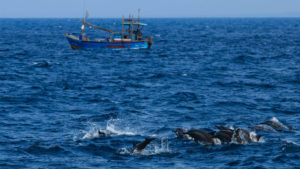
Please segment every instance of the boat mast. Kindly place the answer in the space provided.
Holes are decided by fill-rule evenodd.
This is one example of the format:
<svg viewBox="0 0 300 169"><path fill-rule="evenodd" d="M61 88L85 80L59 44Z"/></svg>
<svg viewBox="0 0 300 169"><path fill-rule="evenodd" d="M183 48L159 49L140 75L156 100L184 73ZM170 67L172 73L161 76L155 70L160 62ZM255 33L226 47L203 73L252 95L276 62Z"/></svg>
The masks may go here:
<svg viewBox="0 0 300 169"><path fill-rule="evenodd" d="M83 2L83 13L84 19L83 17L83 22L86 22L86 21L88 17L88 12L86 8L86 0L81 1ZM81 40L85 40L84 39L85 26L84 23L83 23L81 27Z"/></svg>
<svg viewBox="0 0 300 169"><path fill-rule="evenodd" d="M122 28L121 39L123 39L124 29L124 14L122 17Z"/></svg>
<svg viewBox="0 0 300 169"><path fill-rule="evenodd" d="M131 21L131 38L132 40L133 30L133 24L134 20L133 22L134 17L132 13L131 18L132 16Z"/></svg>
<svg viewBox="0 0 300 169"><path fill-rule="evenodd" d="M140 11L141 11L139 7L138 10L138 18L137 31L136 39L139 40L140 38Z"/></svg>
<svg viewBox="0 0 300 169"><path fill-rule="evenodd" d="M128 24L129 28L128 32L130 37L131 39L131 22L130 24L131 20L131 14L129 14L129 19L128 17L129 26Z"/></svg>
<svg viewBox="0 0 300 169"><path fill-rule="evenodd" d="M84 38L85 25L83 24L82 23L81 30L81 40L85 39Z"/></svg>
<svg viewBox="0 0 300 169"><path fill-rule="evenodd" d="M83 22L83 23L81 27L81 39L84 40L85 24L85 23L89 15L87 9L84 17Z"/></svg>

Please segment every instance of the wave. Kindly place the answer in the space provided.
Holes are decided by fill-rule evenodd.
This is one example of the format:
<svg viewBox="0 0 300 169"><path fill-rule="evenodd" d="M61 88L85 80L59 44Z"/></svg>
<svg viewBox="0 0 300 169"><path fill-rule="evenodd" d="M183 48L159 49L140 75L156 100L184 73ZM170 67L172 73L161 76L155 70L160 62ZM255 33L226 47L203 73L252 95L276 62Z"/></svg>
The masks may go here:
<svg viewBox="0 0 300 169"><path fill-rule="evenodd" d="M290 140L282 140L283 144L281 147L282 152L291 153L300 152L300 144Z"/></svg>
<svg viewBox="0 0 300 169"><path fill-rule="evenodd" d="M112 153L114 154L116 150L112 147L109 145L99 145L91 143L86 145L81 145L80 144L79 149L85 151L89 153L92 153L96 155L110 155L108 154ZM99 151L100 150L102 151Z"/></svg>
<svg viewBox="0 0 300 169"><path fill-rule="evenodd" d="M103 88L103 86L99 84L95 84L95 85L86 86L83 88L90 90L95 90Z"/></svg>
<svg viewBox="0 0 300 169"><path fill-rule="evenodd" d="M215 85L223 87L246 87L244 86L251 87L256 87L266 89L272 89L276 87L276 85L271 83L261 82L255 82L239 81L216 81L211 83L213 84L211 85Z"/></svg>
<svg viewBox="0 0 300 169"><path fill-rule="evenodd" d="M0 52L7 52L11 50L7 48L6 48L4 49L0 49Z"/></svg>
<svg viewBox="0 0 300 169"><path fill-rule="evenodd" d="M249 102L239 101L221 100L223 101L219 101L213 104L217 106L220 105L228 106L243 107L254 108L258 105L257 104Z"/></svg>
<svg viewBox="0 0 300 169"><path fill-rule="evenodd" d="M153 74L149 77L147 78L150 79L157 79L169 77L171 76L165 73L155 73L157 74Z"/></svg>
<svg viewBox="0 0 300 169"><path fill-rule="evenodd" d="M81 117L78 119L82 121L83 120L87 121L88 120L92 122L102 122L106 120L115 119L117 119L119 114L114 112L115 113L110 113L98 115L96 115L85 117ZM115 110L114 108L116 107L112 107L108 110Z"/></svg>
<svg viewBox="0 0 300 169"><path fill-rule="evenodd" d="M180 102L193 102L198 101L198 99L197 95L193 92L178 92L174 94L173 95L168 97L167 99L169 99L169 103L172 104L176 104Z"/></svg>
<svg viewBox="0 0 300 169"><path fill-rule="evenodd" d="M41 145L39 143L35 143L26 149L24 150L30 154L52 154L56 155L60 153L65 153L68 152L61 147L56 145L55 145L47 147L45 147Z"/></svg>

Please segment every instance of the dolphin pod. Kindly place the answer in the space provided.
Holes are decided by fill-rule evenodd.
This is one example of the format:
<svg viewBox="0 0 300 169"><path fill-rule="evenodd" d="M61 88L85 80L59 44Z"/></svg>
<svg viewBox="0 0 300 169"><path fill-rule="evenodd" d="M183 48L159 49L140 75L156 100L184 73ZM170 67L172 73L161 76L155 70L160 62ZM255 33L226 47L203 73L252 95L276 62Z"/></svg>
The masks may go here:
<svg viewBox="0 0 300 169"><path fill-rule="evenodd" d="M177 128L179 129L174 130L174 131L178 138L187 138L191 137L195 142L197 144L201 143L205 145L214 145L226 143L235 142L241 144L245 144L255 142L259 142L261 137L261 135L257 135L245 129L239 128L235 129L231 129L227 127L223 126L216 126L219 130L218 132L214 131L209 133L205 131L197 129L193 129L186 131L183 129Z"/></svg>
<svg viewBox="0 0 300 169"><path fill-rule="evenodd" d="M192 140L189 138L192 138L196 143L197 145L200 141L202 144L209 145L215 145L219 143L222 143L220 144L235 142L233 143L245 144L255 142L259 142L261 139L262 135L256 135L256 133L247 130L242 128L238 128L234 129L229 127L223 126L215 126L219 131L208 132L201 130L192 129L187 131L183 129L179 128L178 128L172 131L176 134L177 138L182 138ZM255 126L249 127L251 129L257 131L263 131L279 133L285 130L289 130L288 131L292 130L292 127L284 124L280 122L277 118L274 117L269 120L265 122L261 122L261 123Z"/></svg>
<svg viewBox="0 0 300 169"><path fill-rule="evenodd" d="M194 129L186 130L181 128L177 128L173 130L177 137L178 138L190 140L194 140L196 144L200 143L206 145L215 145L232 143L245 144L256 142L260 141L262 136L255 133L242 128L235 128L223 126L215 126L219 131L215 131L208 129ZM267 121L262 122L255 126L248 127L252 130L261 131L280 133L287 130L289 131L293 128L284 124L280 122L277 118L274 117ZM131 151L131 154L135 152L141 153L146 147L149 144L157 138L145 138L145 140L139 143L133 143L133 147ZM104 137L108 135L104 131L98 130L97 134L101 137Z"/></svg>

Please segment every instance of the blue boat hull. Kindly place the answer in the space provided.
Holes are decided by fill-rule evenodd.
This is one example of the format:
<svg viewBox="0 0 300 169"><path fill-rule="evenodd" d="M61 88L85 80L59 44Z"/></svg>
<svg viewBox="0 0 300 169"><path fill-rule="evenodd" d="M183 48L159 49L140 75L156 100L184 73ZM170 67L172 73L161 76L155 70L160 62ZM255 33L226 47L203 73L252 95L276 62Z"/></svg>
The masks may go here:
<svg viewBox="0 0 300 169"><path fill-rule="evenodd" d="M80 40L76 38L66 35L66 37L70 44L72 49L90 49L109 48L122 48L141 49L146 49L151 48L151 43L150 43L147 41L141 41L123 42L104 42L90 41L86 41Z"/></svg>

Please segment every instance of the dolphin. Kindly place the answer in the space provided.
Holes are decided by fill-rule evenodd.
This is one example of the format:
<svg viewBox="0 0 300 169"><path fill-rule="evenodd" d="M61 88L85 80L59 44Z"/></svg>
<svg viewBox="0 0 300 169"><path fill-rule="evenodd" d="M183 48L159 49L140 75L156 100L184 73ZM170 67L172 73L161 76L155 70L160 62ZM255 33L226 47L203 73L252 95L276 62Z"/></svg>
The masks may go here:
<svg viewBox="0 0 300 169"><path fill-rule="evenodd" d="M263 131L272 132L279 133L283 131L281 130L272 128L271 126L264 124L259 124L259 125L248 127L251 129L257 131Z"/></svg>
<svg viewBox="0 0 300 169"><path fill-rule="evenodd" d="M136 144L138 143L133 143L133 147L131 153L133 153L136 149L138 152L142 152L148 144L152 141L156 139L157 138L146 138L143 142Z"/></svg>
<svg viewBox="0 0 300 169"><path fill-rule="evenodd" d="M245 144L251 142L250 134L247 130L239 128L238 128L234 131L234 135L233 136L236 142L238 143Z"/></svg>
<svg viewBox="0 0 300 169"><path fill-rule="evenodd" d="M213 138L213 133L208 133L202 130L191 129L193 130L189 130L189 131L184 133L184 134L188 134L190 136L194 139L196 144L199 144L199 141L204 144L213 145L215 144Z"/></svg>
<svg viewBox="0 0 300 169"><path fill-rule="evenodd" d="M176 128L176 129L172 131L176 134L177 138L189 139L193 139L187 134L185 134L187 131L181 128Z"/></svg>
<svg viewBox="0 0 300 169"><path fill-rule="evenodd" d="M234 140L238 143L243 144L254 142L258 142L261 137L261 135L251 135L249 131L241 128L238 128L234 130L234 132L233 136Z"/></svg>
<svg viewBox="0 0 300 169"><path fill-rule="evenodd" d="M214 138L218 138L222 143L230 143L232 139L233 132L223 131L219 131L215 133Z"/></svg>
<svg viewBox="0 0 300 169"><path fill-rule="evenodd" d="M224 126L214 126L217 128L221 131L229 131L233 132L234 130L228 127Z"/></svg>
<svg viewBox="0 0 300 169"><path fill-rule="evenodd" d="M262 124L268 125L274 128L278 129L282 128L280 129L292 130L292 127L291 126L287 126L281 123L277 118L274 117L270 120L265 122L259 123Z"/></svg>

